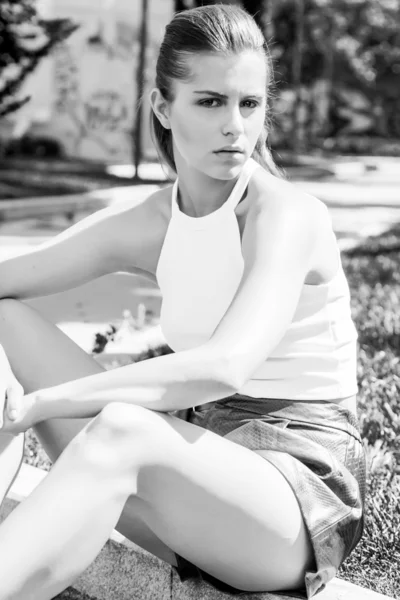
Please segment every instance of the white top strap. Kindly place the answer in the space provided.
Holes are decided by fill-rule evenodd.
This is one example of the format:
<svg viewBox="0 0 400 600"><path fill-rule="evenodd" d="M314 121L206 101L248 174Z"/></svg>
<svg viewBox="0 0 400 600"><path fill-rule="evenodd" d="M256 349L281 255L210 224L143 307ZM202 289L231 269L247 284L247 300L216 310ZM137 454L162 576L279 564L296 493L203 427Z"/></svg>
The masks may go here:
<svg viewBox="0 0 400 600"><path fill-rule="evenodd" d="M240 174L230 195L223 205L218 209L202 217L192 217L184 213L180 210L177 198L179 182L178 177L175 181L172 188L172 216L175 216L185 221L188 225L192 224L198 226L204 226L209 223L213 222L217 219L222 217L227 211L234 210L240 201L252 175L256 168L261 166L253 159L249 158L245 164Z"/></svg>

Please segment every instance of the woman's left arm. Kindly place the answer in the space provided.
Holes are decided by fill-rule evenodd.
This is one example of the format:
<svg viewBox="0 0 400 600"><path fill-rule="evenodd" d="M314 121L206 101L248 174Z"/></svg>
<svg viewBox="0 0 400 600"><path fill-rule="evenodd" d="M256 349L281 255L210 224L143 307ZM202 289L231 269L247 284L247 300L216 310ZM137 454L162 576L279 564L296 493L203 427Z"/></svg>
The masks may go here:
<svg viewBox="0 0 400 600"><path fill-rule="evenodd" d="M315 199L306 197L303 205L301 197L294 200L285 198L282 206L277 201L249 213L243 235L242 246L244 269L242 278L232 302L208 342L196 348L155 358L75 380L36 392L36 406L33 417L35 422L56 417L91 417L97 415L107 403L118 401L166 412L187 408L223 398L236 393L271 352L283 336L293 317L305 278L311 267L314 254L318 218L326 217L326 207Z"/></svg>
<svg viewBox="0 0 400 600"><path fill-rule="evenodd" d="M243 234L242 249L244 260L244 272L238 289L228 309L219 324L209 342L209 347L222 348L228 353L232 371L235 375L235 387L240 390L259 367L268 357L281 340L293 319L307 274L315 267L318 240L324 235L333 235L329 214L325 204L313 197L296 192L290 197L269 199L268 204L262 204L249 214Z"/></svg>

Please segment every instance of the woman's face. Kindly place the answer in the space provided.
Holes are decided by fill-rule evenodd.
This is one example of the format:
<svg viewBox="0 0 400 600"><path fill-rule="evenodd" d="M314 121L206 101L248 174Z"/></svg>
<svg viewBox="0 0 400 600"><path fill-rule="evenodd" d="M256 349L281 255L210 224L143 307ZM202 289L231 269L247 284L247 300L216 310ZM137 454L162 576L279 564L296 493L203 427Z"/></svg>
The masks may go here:
<svg viewBox="0 0 400 600"><path fill-rule="evenodd" d="M245 162L251 155L264 125L266 105L266 64L262 53L249 51L238 54L223 55L213 54L203 54L191 57L189 63L192 78L187 82L174 80L174 100L168 105L169 123L172 131L175 159L178 166L194 168L212 177L220 179L230 179L237 175Z"/></svg>

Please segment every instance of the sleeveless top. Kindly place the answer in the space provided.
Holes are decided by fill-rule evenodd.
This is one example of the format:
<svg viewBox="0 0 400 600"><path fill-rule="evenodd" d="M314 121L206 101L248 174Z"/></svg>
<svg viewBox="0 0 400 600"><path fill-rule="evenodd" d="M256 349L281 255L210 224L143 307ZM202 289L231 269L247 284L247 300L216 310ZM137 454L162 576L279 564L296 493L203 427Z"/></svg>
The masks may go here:
<svg viewBox="0 0 400 600"><path fill-rule="evenodd" d="M177 197L179 182L177 178L172 188L172 212L156 271L157 280L162 296L160 323L163 334L169 346L175 351L191 349L208 341L228 308L240 283L244 266L238 222L234 211L242 196L255 169L261 166L250 158L245 164L229 197L220 208L203 217L190 217L180 210ZM330 282L314 285L304 284L294 316L282 339L258 369L238 392L256 398L275 398L299 400L329 400L347 397L357 393L356 368L356 347L357 333L351 317L349 288L341 263L338 247L339 270Z"/></svg>

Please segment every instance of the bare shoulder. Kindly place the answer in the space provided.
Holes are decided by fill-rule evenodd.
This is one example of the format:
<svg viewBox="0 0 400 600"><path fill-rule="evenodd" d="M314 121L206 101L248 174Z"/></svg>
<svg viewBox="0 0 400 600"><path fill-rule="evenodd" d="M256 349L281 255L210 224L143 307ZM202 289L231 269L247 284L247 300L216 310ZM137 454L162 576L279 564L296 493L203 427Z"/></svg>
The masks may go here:
<svg viewBox="0 0 400 600"><path fill-rule="evenodd" d="M319 229L324 223L328 226L330 222L328 211L324 203L317 198L304 192L294 184L286 180L275 176L262 169L257 169L251 179L248 192L249 196L249 208L256 214L262 215L266 214L270 218L291 218L300 219L300 222L309 222L311 227L315 226Z"/></svg>
<svg viewBox="0 0 400 600"><path fill-rule="evenodd" d="M314 252L313 265L307 277L306 284L318 284L329 280L337 272L337 242L332 227L332 222L326 205L319 199L302 191L296 184L275 176L262 169L257 169L249 182L246 215L246 221L254 223L254 219L259 220L262 227L265 223L266 229L284 226L288 223L295 225L290 227L293 237L297 237L292 233L300 230L313 240ZM295 247L296 240L292 239Z"/></svg>
<svg viewBox="0 0 400 600"><path fill-rule="evenodd" d="M124 219L134 218L138 215L151 218L161 218L165 212L165 202L170 186L158 189L147 196L143 195L136 197L134 190L132 193L132 197L122 202L119 202L110 207L110 212L116 215L120 215Z"/></svg>
<svg viewBox="0 0 400 600"><path fill-rule="evenodd" d="M117 219L118 233L118 251L127 271L148 275L154 278L157 262L169 223L168 206L168 197L170 197L170 186L158 190L139 202L131 200L118 204L114 207L114 213Z"/></svg>

